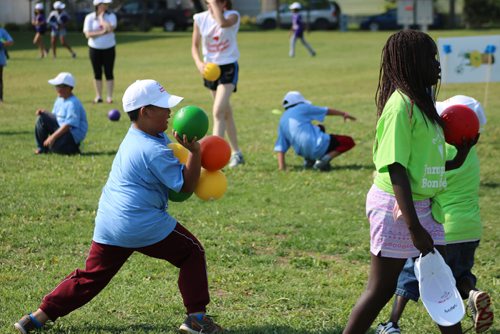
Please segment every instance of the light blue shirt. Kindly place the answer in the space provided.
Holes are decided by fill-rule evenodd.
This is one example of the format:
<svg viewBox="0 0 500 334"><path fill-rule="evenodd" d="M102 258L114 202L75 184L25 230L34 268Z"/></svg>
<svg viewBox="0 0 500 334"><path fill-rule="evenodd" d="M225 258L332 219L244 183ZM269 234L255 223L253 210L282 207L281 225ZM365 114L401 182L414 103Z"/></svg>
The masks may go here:
<svg viewBox="0 0 500 334"><path fill-rule="evenodd" d="M160 133L158 137L152 136L131 126L120 146L113 162L111 171L102 192L96 217L93 240L98 243L131 248L145 247L161 241L169 235L176 226L176 220L168 214L168 188L179 192L183 185L183 167L175 157L172 150L167 146L170 141L164 133Z"/></svg>
<svg viewBox="0 0 500 334"><path fill-rule="evenodd" d="M55 101L52 112L56 117L59 126L68 125L70 126L70 131L76 143L79 144L85 137L87 133L88 128L88 124L85 110L83 106L77 97L72 95L66 99L59 97Z"/></svg>
<svg viewBox="0 0 500 334"><path fill-rule="evenodd" d="M7 63L5 53L5 48L3 45L3 41L13 41L13 39L12 38L4 28L0 28L0 66L6 66Z"/></svg>
<svg viewBox="0 0 500 334"><path fill-rule="evenodd" d="M322 122L327 114L328 107L319 107L305 103L300 103L287 109L282 116L279 123L278 132L278 136L274 148L274 152L286 152L292 146L297 155L309 159L319 159L325 154L330 142L330 134L322 133L318 126L312 124L313 119Z"/></svg>

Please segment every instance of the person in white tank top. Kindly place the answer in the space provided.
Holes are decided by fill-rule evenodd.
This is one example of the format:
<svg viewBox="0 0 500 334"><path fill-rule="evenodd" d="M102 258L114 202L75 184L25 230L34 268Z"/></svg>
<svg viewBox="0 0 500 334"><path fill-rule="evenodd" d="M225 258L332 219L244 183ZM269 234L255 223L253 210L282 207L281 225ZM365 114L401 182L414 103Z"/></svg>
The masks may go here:
<svg viewBox="0 0 500 334"><path fill-rule="evenodd" d="M234 167L244 163L243 156L238 145L237 133L230 100L231 94L236 91L238 76L238 66L239 52L237 44L237 35L240 24L240 16L238 12L232 9L232 0L206 0L208 10L204 12L194 15L194 18L191 53L196 66L202 77L207 63L216 63L221 69L221 76L215 81L204 80L205 86L210 89L214 100L212 109L213 117L213 134L223 138L227 132L232 154L229 166Z"/></svg>

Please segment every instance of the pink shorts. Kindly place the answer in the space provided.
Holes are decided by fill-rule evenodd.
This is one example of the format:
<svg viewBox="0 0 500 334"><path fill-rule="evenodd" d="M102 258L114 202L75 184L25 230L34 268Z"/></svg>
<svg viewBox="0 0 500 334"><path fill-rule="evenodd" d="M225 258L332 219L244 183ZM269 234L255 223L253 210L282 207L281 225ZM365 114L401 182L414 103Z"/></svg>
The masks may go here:
<svg viewBox="0 0 500 334"><path fill-rule="evenodd" d="M384 191L373 185L367 195L366 208L366 213L370 223L370 249L371 253L377 256L392 258L401 258L401 259L419 256L420 252L413 244L409 231L400 211L396 201L395 196ZM443 226L435 221L432 216L431 211L430 200L413 201L418 218L421 224L429 233L434 241L434 245L444 245L445 243Z"/></svg>

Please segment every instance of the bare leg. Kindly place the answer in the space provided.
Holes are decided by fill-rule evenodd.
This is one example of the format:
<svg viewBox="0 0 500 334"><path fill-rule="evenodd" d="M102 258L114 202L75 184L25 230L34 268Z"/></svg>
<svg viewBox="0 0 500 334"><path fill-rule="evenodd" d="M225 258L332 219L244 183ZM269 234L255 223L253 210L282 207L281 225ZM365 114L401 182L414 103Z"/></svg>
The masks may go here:
<svg viewBox="0 0 500 334"><path fill-rule="evenodd" d="M409 300L409 299L396 295L394 301L393 306L390 317L390 321L397 325L407 304Z"/></svg>
<svg viewBox="0 0 500 334"><path fill-rule="evenodd" d="M236 128L229 100L235 86L231 84L221 84L217 86L217 90L214 95L213 114L213 119L214 123L213 130L213 134L223 138L227 129L227 132L230 145L233 152L239 151L237 140Z"/></svg>
<svg viewBox="0 0 500 334"><path fill-rule="evenodd" d="M66 36L60 36L60 41L62 46L66 47L71 54L73 58L74 56L75 58L75 54L70 45L66 42L65 37Z"/></svg>
<svg viewBox="0 0 500 334"><path fill-rule="evenodd" d="M114 85L114 80L108 80L106 81L107 89L107 103L112 103L113 100L112 100Z"/></svg>
<svg viewBox="0 0 500 334"><path fill-rule="evenodd" d="M57 37L55 36L51 36L51 45L53 56L53 58L56 58L57 39Z"/></svg>
<svg viewBox="0 0 500 334"><path fill-rule="evenodd" d="M362 333L366 333L369 328L381 310L391 298L395 291L398 277L405 263L406 259L398 259L379 257L371 254L371 264L367 287L357 302L352 311L345 329L343 333L347 334L351 333L355 334Z"/></svg>
<svg viewBox="0 0 500 334"><path fill-rule="evenodd" d="M102 80L94 80L94 84L96 95L95 101L96 103L98 99L102 100Z"/></svg>

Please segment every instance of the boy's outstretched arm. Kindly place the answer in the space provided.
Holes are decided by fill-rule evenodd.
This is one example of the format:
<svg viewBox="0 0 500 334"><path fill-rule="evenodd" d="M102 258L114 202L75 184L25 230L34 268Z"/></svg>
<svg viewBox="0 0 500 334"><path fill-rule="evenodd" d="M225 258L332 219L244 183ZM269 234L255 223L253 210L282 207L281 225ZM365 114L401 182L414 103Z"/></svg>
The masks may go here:
<svg viewBox="0 0 500 334"><path fill-rule="evenodd" d="M348 119L354 121L357 119L349 114L349 113L334 109L330 108L328 108L327 115L334 116L342 116L345 122Z"/></svg>
<svg viewBox="0 0 500 334"><path fill-rule="evenodd" d="M280 170L284 171L286 170L285 153L283 152L277 152L278 164L279 171Z"/></svg>
<svg viewBox="0 0 500 334"><path fill-rule="evenodd" d="M199 179L201 170L201 150L200 145L196 137L190 142L189 142L184 134L182 140L176 131L173 132L174 136L179 143L187 149L188 149L190 153L188 157L187 161L183 170L184 183L181 189L181 192L193 192L195 189Z"/></svg>

